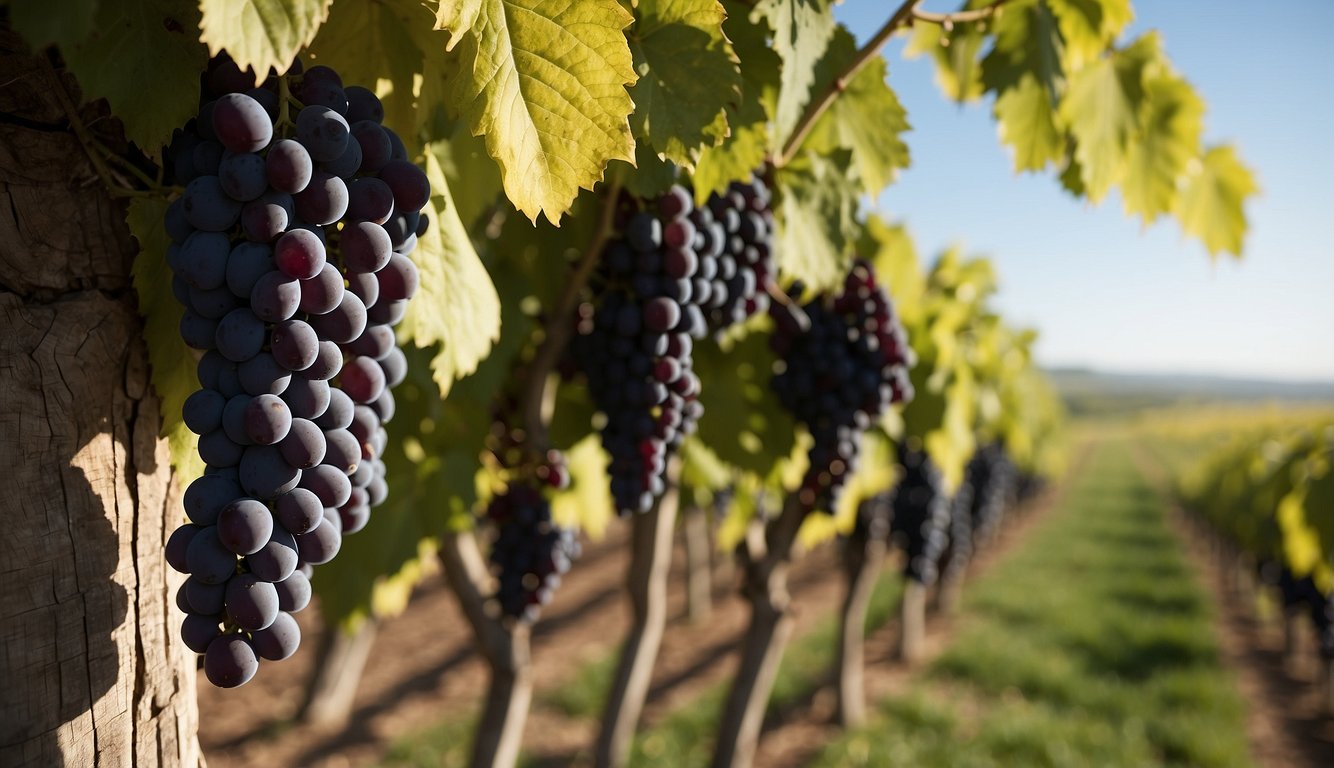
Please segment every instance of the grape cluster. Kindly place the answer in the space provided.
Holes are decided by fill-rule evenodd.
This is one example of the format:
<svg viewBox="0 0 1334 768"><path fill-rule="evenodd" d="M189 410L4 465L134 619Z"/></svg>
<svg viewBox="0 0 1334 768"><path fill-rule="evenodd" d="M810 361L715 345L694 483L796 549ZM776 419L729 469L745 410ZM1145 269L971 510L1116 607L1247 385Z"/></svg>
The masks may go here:
<svg viewBox="0 0 1334 768"><path fill-rule="evenodd" d="M514 482L508 485L505 493L494 496L487 508L487 516L497 527L497 536L490 552L490 560L498 580L497 600L504 615L529 622L536 621L542 607L549 603L562 575L569 570L572 560L580 555L580 547L574 532L552 523L550 503L540 489L526 482Z"/></svg>
<svg viewBox="0 0 1334 768"><path fill-rule="evenodd" d="M176 601L187 615L181 633L189 648L204 655L205 674L213 684L229 688L249 681L261 658L277 660L290 656L299 645L299 630L291 614L310 602L312 567L335 557L343 534L360 530L387 493L381 456L386 440L383 425L395 412L391 388L406 376L406 362L392 332L417 286L418 272L408 256L427 223L420 211L430 197L426 175L408 161L399 137L379 124L384 110L373 92L344 86L336 73L324 66L270 79L253 89L254 78L225 57L214 60L204 79L200 114L175 134L168 152L169 172L186 190L165 212L174 293L185 307L180 329L186 344L204 352L198 363L199 389L184 402L183 422L199 436L199 452L208 469L185 492L187 523L175 531L165 547L168 563L189 576ZM282 104L290 85L298 103ZM281 117L299 105L293 125Z"/></svg>
<svg viewBox="0 0 1334 768"><path fill-rule="evenodd" d="M693 342L767 308L767 287L775 274L771 245L773 228L769 191L762 181L753 177L696 208L690 190L677 184L647 206L628 197L620 199L615 233L603 251L595 284L596 300L580 307L572 353L576 364L585 372L596 407L607 416L600 438L610 457L611 491L618 513L647 512L664 490L666 461L695 428L703 410L698 398L701 383L692 366Z"/></svg>
<svg viewBox="0 0 1334 768"><path fill-rule="evenodd" d="M998 528L1017 481L1017 471L1000 444L994 443L977 450L967 466L965 482L971 486L973 495L970 514L973 537L981 541L989 539Z"/></svg>
<svg viewBox="0 0 1334 768"><path fill-rule="evenodd" d="M771 384L781 404L808 428L815 442L809 453L810 463L798 494L804 509L835 511L843 485L856 467L862 434L891 403L905 402L913 396L907 371L913 356L887 293L877 285L871 266L859 259L846 277L841 293L826 299L817 297L802 307L807 323L785 305L774 304L769 311L776 325L770 344L781 362ZM799 284L792 293L800 294Z"/></svg>
<svg viewBox="0 0 1334 768"><path fill-rule="evenodd" d="M900 445L899 460L904 472L894 490L892 534L906 550L905 575L927 586L934 583L937 576L937 564L947 541L945 529L949 522L950 500L943 490L943 477L924 451Z"/></svg>

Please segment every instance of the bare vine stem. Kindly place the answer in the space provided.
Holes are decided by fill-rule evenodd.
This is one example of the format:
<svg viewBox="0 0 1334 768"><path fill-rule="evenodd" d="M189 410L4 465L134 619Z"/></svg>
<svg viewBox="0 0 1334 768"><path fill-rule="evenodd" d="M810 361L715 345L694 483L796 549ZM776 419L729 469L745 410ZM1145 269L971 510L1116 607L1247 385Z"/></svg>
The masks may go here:
<svg viewBox="0 0 1334 768"><path fill-rule="evenodd" d="M918 7L924 0L905 0L868 42L859 49L848 64L819 97L810 102L774 163L778 167L783 167L791 161L820 118L846 89L848 85L881 51L895 32L918 21L950 26L954 24L983 20L995 14L1008 0L998 0L984 8L944 14L922 11Z"/></svg>
<svg viewBox="0 0 1334 768"><path fill-rule="evenodd" d="M572 331L571 317L578 304L580 293L588 283L611 232L621 185L620 173L612 171L610 177L599 222L580 260L566 283L565 288L552 312L547 316L544 328L545 335L529 365L521 403L528 446L535 453L545 453L548 442L548 433L544 410L548 378L568 344Z"/></svg>

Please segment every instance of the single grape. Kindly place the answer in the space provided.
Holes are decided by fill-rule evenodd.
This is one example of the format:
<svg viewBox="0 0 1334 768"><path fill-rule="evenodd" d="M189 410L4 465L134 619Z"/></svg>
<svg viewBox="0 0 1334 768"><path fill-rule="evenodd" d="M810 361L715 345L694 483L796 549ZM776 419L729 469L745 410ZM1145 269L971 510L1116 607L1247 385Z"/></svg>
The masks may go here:
<svg viewBox="0 0 1334 768"><path fill-rule="evenodd" d="M199 526L208 526L216 524L217 518L223 508L241 495L240 485L231 478L218 474L197 477L185 491L183 505L190 520Z"/></svg>
<svg viewBox="0 0 1334 768"><path fill-rule="evenodd" d="M358 177L347 184L348 203L346 213L348 219L369 221L377 224L384 224L394 213L395 199L391 188L382 180L372 177Z"/></svg>
<svg viewBox="0 0 1334 768"><path fill-rule="evenodd" d="M398 254L394 254L382 270L376 273L380 284L380 298L384 300L393 301L410 299L417 291L419 284L419 273L414 263L408 257Z"/></svg>
<svg viewBox="0 0 1334 768"><path fill-rule="evenodd" d="M392 147L387 134L377 121L367 120L351 122L351 131L352 135L360 146L363 158L360 168L363 173L377 173L389 162L392 151Z"/></svg>
<svg viewBox="0 0 1334 768"><path fill-rule="evenodd" d="M215 340L217 350L227 359L238 363L246 361L260 352L266 337L265 323L248 308L239 308L229 313L218 322Z"/></svg>
<svg viewBox="0 0 1334 768"><path fill-rule="evenodd" d="M283 660L293 655L300 646L300 629L295 619L287 612L279 612L271 624L267 627L253 633L251 643L260 657L273 661Z"/></svg>
<svg viewBox="0 0 1334 768"><path fill-rule="evenodd" d="M278 582L290 577L297 567L299 558L294 536L279 525L275 525L273 533L268 543L257 552L245 557L244 562L249 571L261 580L269 582Z"/></svg>
<svg viewBox="0 0 1334 768"><path fill-rule="evenodd" d="M325 508L337 508L347 503L351 493L351 484L347 476L342 470L326 464L321 464L301 473L300 487L309 490L315 494Z"/></svg>
<svg viewBox="0 0 1334 768"><path fill-rule="evenodd" d="M316 465L322 461L326 451L326 443L322 430L316 423L304 418L293 418L287 436L277 445L285 460L291 465L299 469L306 469ZM331 390L331 397L335 391L342 395L340 390ZM296 527L288 526L295 531Z"/></svg>
<svg viewBox="0 0 1334 768"><path fill-rule="evenodd" d="M297 139L308 151L312 159L318 162L325 162L333 160L343 153L350 136L350 127L344 117L336 111L326 106L311 104L302 109L298 114L295 122Z"/></svg>
<svg viewBox="0 0 1334 768"><path fill-rule="evenodd" d="M274 270L260 277L252 290L250 298L250 305L255 315L263 321L273 323L284 321L294 316L298 310L301 296L301 287L297 280L278 270Z"/></svg>
<svg viewBox="0 0 1334 768"><path fill-rule="evenodd" d="M265 158L253 153L229 153L224 155L219 166L218 175L220 184L229 197L237 201L247 202L257 199L268 189Z"/></svg>
<svg viewBox="0 0 1334 768"><path fill-rule="evenodd" d="M247 406L244 414L246 431L250 439L257 445L273 445L285 438L291 426L292 418L289 408L283 400L273 394L262 394L253 398Z"/></svg>
<svg viewBox="0 0 1334 768"><path fill-rule="evenodd" d="M223 430L219 429L201 436L198 445L198 449L201 459L211 467L231 467L239 464L244 448L230 439Z"/></svg>
<svg viewBox="0 0 1334 768"><path fill-rule="evenodd" d="M266 628L272 624L279 614L279 599L273 584L259 579L252 574L244 573L232 577L226 586L225 601L226 614L242 629L254 632Z"/></svg>
<svg viewBox="0 0 1334 768"><path fill-rule="evenodd" d="M189 573L188 554L188 548L200 529L199 525L186 524L180 526L170 535L165 546L165 558L169 566L180 573Z"/></svg>
<svg viewBox="0 0 1334 768"><path fill-rule="evenodd" d="M430 185L425 173L414 164L403 159L392 159L379 169L378 177L391 191L395 207L401 211L417 211L425 207L430 198ZM388 132L393 139L392 132Z"/></svg>
<svg viewBox="0 0 1334 768"><path fill-rule="evenodd" d="M187 550L187 567L192 576L205 584L222 584L235 573L236 556L222 544L219 538L216 526L208 526L200 529L189 543Z"/></svg>
<svg viewBox="0 0 1334 768"><path fill-rule="evenodd" d="M200 231L192 234L182 243L177 259L180 265L178 273L191 287L206 290L218 288L225 283L231 248L229 240L226 235L216 232L206 232Z"/></svg>
<svg viewBox="0 0 1334 768"><path fill-rule="evenodd" d="M372 359L357 356L349 360L344 366L340 376L340 386L355 402L365 404L375 401L385 389L385 375L378 362Z"/></svg>
<svg viewBox="0 0 1334 768"><path fill-rule="evenodd" d="M273 356L280 366L290 371L301 371L311 366L317 357L319 337L314 329L305 321L290 319L277 324L270 335L270 348Z"/></svg>
<svg viewBox="0 0 1334 768"><path fill-rule="evenodd" d="M181 631L182 639L187 647L196 653L205 653L213 640L221 635L218 616L189 613L183 621Z"/></svg>
<svg viewBox="0 0 1334 768"><path fill-rule="evenodd" d="M390 261L393 248L389 234L384 227L370 221L359 221L350 224L343 229L340 247L344 267L350 272L366 273L379 271Z"/></svg>
<svg viewBox="0 0 1334 768"><path fill-rule="evenodd" d="M303 573L296 572L284 580L274 584L277 591L281 610L289 612L298 612L307 607L312 596L312 591L310 581Z"/></svg>
<svg viewBox="0 0 1334 768"><path fill-rule="evenodd" d="M363 303L354 293L346 291L338 306L328 313L311 317L309 323L322 338L340 344L348 343L356 339L365 330L368 320L367 311Z"/></svg>
<svg viewBox="0 0 1334 768"><path fill-rule="evenodd" d="M348 210L349 200L347 184L340 177L323 170L318 170L313 173L310 183L300 192L294 195L296 213L301 220L315 226L325 226L336 222L344 217Z"/></svg>
<svg viewBox="0 0 1334 768"><path fill-rule="evenodd" d="M266 394L281 395L290 383L291 373L280 365L270 352L262 352L239 365L238 373L241 384L246 393L255 396Z"/></svg>
<svg viewBox="0 0 1334 768"><path fill-rule="evenodd" d="M226 263L226 283L230 291L239 298L249 300L254 287L261 276L275 269L272 250L268 245L252 242L244 242L236 245L231 251Z"/></svg>
<svg viewBox="0 0 1334 768"><path fill-rule="evenodd" d="M341 301L345 290L343 276L335 266L326 262L319 274L312 278L301 281L299 310L314 315L320 315L332 311Z"/></svg>
<svg viewBox="0 0 1334 768"><path fill-rule="evenodd" d="M277 447L273 445L256 445L245 448L239 464L239 481L244 492L258 499L270 500L296 487L302 476L302 472L288 464Z"/></svg>
<svg viewBox="0 0 1334 768"><path fill-rule="evenodd" d="M273 125L264 107L253 98L239 93L228 93L215 101L211 121L215 133L222 144L234 153L250 153L259 151L268 145L273 135Z"/></svg>
<svg viewBox="0 0 1334 768"><path fill-rule="evenodd" d="M321 272L326 262L325 246L312 232L302 229L290 231L278 238L274 246L274 260L279 270L291 278L302 280L314 278Z"/></svg>
<svg viewBox="0 0 1334 768"><path fill-rule="evenodd" d="M243 498L236 500L224 507L219 515L217 523L217 534L220 542L229 550L239 555L247 555L258 551L271 537L273 529L273 516L266 505L254 499Z"/></svg>
<svg viewBox="0 0 1334 768"><path fill-rule="evenodd" d="M343 365L343 352L336 342L322 339L319 343L316 359L309 367L299 372L299 376L306 379L315 379L327 381L338 375Z"/></svg>
<svg viewBox="0 0 1334 768"><path fill-rule="evenodd" d="M208 389L201 389L189 396L183 404L182 415L184 423L193 432L199 436L221 427L222 411L227 401L218 392Z"/></svg>
<svg viewBox="0 0 1334 768"><path fill-rule="evenodd" d="M313 419L317 418L324 413L330 403L330 387L327 381L294 377L283 397L291 409L293 416L298 418Z"/></svg>
<svg viewBox="0 0 1334 768"><path fill-rule="evenodd" d="M344 89L349 102L348 112L346 116L349 122L353 124L363 120L370 120L376 123L382 123L384 118L384 110L380 99L372 92L360 86L349 86Z"/></svg>
<svg viewBox="0 0 1334 768"><path fill-rule="evenodd" d="M296 536L297 547L302 561L316 565L326 563L333 559L337 554L341 546L341 532L335 525L321 524L310 532ZM338 520L336 514L333 519Z"/></svg>
<svg viewBox="0 0 1334 768"><path fill-rule="evenodd" d="M287 530L298 534L308 532L318 526L323 518L323 506L313 492L303 488L296 488L278 497L275 502L275 512L279 523Z"/></svg>
<svg viewBox="0 0 1334 768"><path fill-rule="evenodd" d="M291 194L296 194L303 191L311 181L314 170L313 161L308 151L300 142L289 139L280 139L273 144L266 156L266 174L269 185L279 192Z"/></svg>
<svg viewBox="0 0 1334 768"><path fill-rule="evenodd" d="M231 228L239 218L241 203L229 197L224 190L217 176L205 175L196 178L189 182L182 197L182 206L188 221L195 229L210 232L223 232Z"/></svg>
<svg viewBox="0 0 1334 768"><path fill-rule="evenodd" d="M237 634L230 634L217 637L210 643L204 657L204 669L207 679L216 686L223 688L233 688L244 684L253 678L258 669L258 659L248 640Z"/></svg>

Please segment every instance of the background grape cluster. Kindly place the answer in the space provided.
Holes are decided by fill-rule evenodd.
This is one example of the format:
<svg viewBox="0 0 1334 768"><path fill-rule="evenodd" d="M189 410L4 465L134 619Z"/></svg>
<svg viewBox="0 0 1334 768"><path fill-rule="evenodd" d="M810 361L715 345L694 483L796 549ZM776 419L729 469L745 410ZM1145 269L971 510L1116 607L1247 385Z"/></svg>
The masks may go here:
<svg viewBox="0 0 1334 768"><path fill-rule="evenodd" d="M344 534L362 529L388 492L381 457L387 439L383 427L395 411L391 389L406 376L406 359L395 343L392 325L401 320L419 279L409 255L428 222L420 212L431 193L425 174L409 161L400 138L380 124L384 110L375 94L356 86L345 88L337 74L324 66L272 77L255 89L253 76L224 57L214 60L204 78L199 115L174 135L167 157L167 171L185 190L166 210L174 293L185 307L180 330L187 345L204 352L197 367L201 388L184 402L183 420L199 437L199 452L208 469L185 492L188 520L169 537L166 555L171 566L190 575L176 600L186 616L181 633L188 647L204 655L205 674L213 684L229 688L249 681L263 658L277 661L293 654L299 645L299 629L291 615L310 602L312 567L335 557Z"/></svg>
<svg viewBox="0 0 1334 768"><path fill-rule="evenodd" d="M497 600L504 615L530 622L536 621L542 607L549 603L564 574L569 570L572 560L580 555L580 546L573 530L556 525L552 520L550 503L540 489L524 480L508 484L505 492L494 496L487 507L487 516L496 526L497 534L490 553L490 560L498 580Z"/></svg>
<svg viewBox="0 0 1334 768"><path fill-rule="evenodd" d="M580 308L576 338L571 344L574 360L586 376L595 405L607 418L600 436L610 458L611 493L618 513L647 512L665 489L666 463L687 434L692 433L704 409L699 401L700 381L692 368L693 343L767 308L767 288L775 273L772 251L773 222L768 188L759 178L733 185L724 194L711 196L706 205L696 207L689 189L678 185L647 205L627 197L621 201L615 232L603 252L594 287L597 297Z"/></svg>
<svg viewBox="0 0 1334 768"><path fill-rule="evenodd" d="M770 383L782 406L805 424L815 441L809 453L810 464L797 495L805 509L835 511L844 482L856 469L862 434L891 404L910 400L913 394L907 371L913 356L886 290L877 285L873 270L867 261L858 260L846 277L841 292L833 296L818 296L802 306L801 316L783 305L773 304L770 313L776 322L771 344L781 363ZM802 286L796 285L791 293L799 296Z"/></svg>
<svg viewBox="0 0 1334 768"><path fill-rule="evenodd" d="M932 584L937 580L939 560L948 540L946 529L949 523L951 499L944 491L942 475L925 451L905 444L899 447L899 462L905 472L894 489L891 535L906 552L904 570L907 577L926 585Z"/></svg>

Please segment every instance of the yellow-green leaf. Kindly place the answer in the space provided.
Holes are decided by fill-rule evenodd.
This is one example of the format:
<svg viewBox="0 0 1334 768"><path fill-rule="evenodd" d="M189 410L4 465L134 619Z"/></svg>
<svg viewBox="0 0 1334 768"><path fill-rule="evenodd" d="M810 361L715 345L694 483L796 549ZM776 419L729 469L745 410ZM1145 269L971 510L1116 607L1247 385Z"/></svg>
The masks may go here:
<svg viewBox="0 0 1334 768"><path fill-rule="evenodd" d="M1191 159L1199 156L1205 106L1202 100L1186 81L1172 73L1165 72L1145 79L1145 102L1142 131L1130 145L1127 154L1127 172L1123 187L1123 197L1127 213L1137 214L1147 223L1171 210L1177 191L1178 181Z"/></svg>
<svg viewBox="0 0 1334 768"><path fill-rule="evenodd" d="M816 291L835 286L842 280L850 264L850 246L856 235L855 213L860 189L855 174L851 172L851 153L845 149L828 156L805 153L776 173L779 200L776 210L777 234L775 240L775 250L780 270L786 277L802 280L811 289Z"/></svg>
<svg viewBox="0 0 1334 768"><path fill-rule="evenodd" d="M866 194L876 195L895 178L898 169L909 167L909 150L899 135L910 130L905 111L886 81L887 67L885 60L877 56L850 81L829 109L818 119L805 145L815 152L827 154L841 147L849 150ZM818 69L816 80L818 84L832 83L846 68L856 54L856 45L849 31L840 27L836 32Z"/></svg>
<svg viewBox="0 0 1334 768"><path fill-rule="evenodd" d="M775 151L784 144L812 96L812 87L815 83L815 68L830 42L836 26L828 0L761 0L755 5L754 16L767 19L773 31L773 48L782 60L780 87L774 118L777 127L772 138Z"/></svg>
<svg viewBox="0 0 1334 768"><path fill-rule="evenodd" d="M421 276L419 293L412 302L399 332L401 337L412 340L419 348L440 343L440 349L431 362L432 375L443 397L447 395L454 381L475 371L479 362L487 356L500 333L500 303L494 284L478 256L459 216L447 182L433 150L426 153L426 171L432 187L432 197L429 207L431 226L420 240L414 257Z"/></svg>
<svg viewBox="0 0 1334 768"><path fill-rule="evenodd" d="M1135 16L1129 0L1044 0L1057 20L1065 45L1065 55L1071 69L1078 68L1099 56L1118 36Z"/></svg>
<svg viewBox="0 0 1334 768"><path fill-rule="evenodd" d="M483 0L441 0L436 15L435 29L447 31L448 35L446 46L447 51L452 50L464 34L473 28L482 12Z"/></svg>
<svg viewBox="0 0 1334 768"><path fill-rule="evenodd" d="M553 521L559 525L580 530L596 541L602 538L615 515L614 504L610 494L609 478L606 469L610 461L597 435L589 434L564 453L571 480L569 488L554 494L551 501Z"/></svg>
<svg viewBox="0 0 1334 768"><path fill-rule="evenodd" d="M1143 71L1149 60L1148 49L1156 45L1156 38L1146 37L1135 45L1089 64L1071 75L1068 90L1059 107L1060 120L1076 141L1074 156L1082 171L1087 196L1093 202L1100 202L1111 186L1124 179L1127 145L1139 126L1139 110L1143 95Z"/></svg>
<svg viewBox="0 0 1334 768"><path fill-rule="evenodd" d="M251 67L261 80L270 67L280 72L285 71L297 54L314 39L319 28L328 15L332 0L200 0L200 38L214 55L225 49L242 69Z"/></svg>
<svg viewBox="0 0 1334 768"><path fill-rule="evenodd" d="M485 135L487 149L500 165L507 198L534 222L540 213L557 224L582 188L592 188L611 159L632 162L634 146L628 120L633 104L626 88L636 80L624 30L633 18L615 0L589 0L549 3L538 0L486 0L468 33L461 38L458 53L462 65L450 91L474 135Z"/></svg>
<svg viewBox="0 0 1334 768"><path fill-rule="evenodd" d="M635 8L635 23L629 34L638 79L630 93L636 107L630 121L636 138L651 145L660 155L681 165L692 165L699 148L717 145L727 133L726 107L735 106L741 97L741 78L736 57L722 30L724 11L718 0L641 0Z"/></svg>
<svg viewBox="0 0 1334 768"><path fill-rule="evenodd" d="M1231 146L1223 145L1209 148L1200 159L1190 162L1177 202L1175 213L1185 231L1201 240L1212 256L1224 251L1239 256L1242 251L1247 222L1243 206L1246 198L1259 193L1259 187L1251 172L1240 160Z"/></svg>
<svg viewBox="0 0 1334 768"><path fill-rule="evenodd" d="M181 339L179 326L183 310L171 291L172 272L167 263L166 254L169 242L162 222L168 202L156 197L137 197L130 202L126 220L140 247L133 264L133 280L140 311L145 323L144 331L150 359L152 384L159 398L162 421L162 435L168 439L171 463L183 483L188 483L203 472L203 465L197 453L197 437L183 424L182 413L183 402L199 388L194 355Z"/></svg>
<svg viewBox="0 0 1334 768"><path fill-rule="evenodd" d="M207 52L194 33L200 16L194 4L177 0L124 0L120 2L103 2L98 9L95 30L80 42L62 52L68 69L75 75L88 101L105 96L113 114L123 122L127 136L151 156L169 140L172 130L181 126L198 111L199 77L206 65Z"/></svg>
<svg viewBox="0 0 1334 768"><path fill-rule="evenodd" d="M914 27L904 54L911 59L925 54L931 56L936 65L935 78L937 85L948 98L960 102L974 101L983 94L981 70L977 56L986 38L974 24L961 24L948 31L938 24L919 24Z"/></svg>

